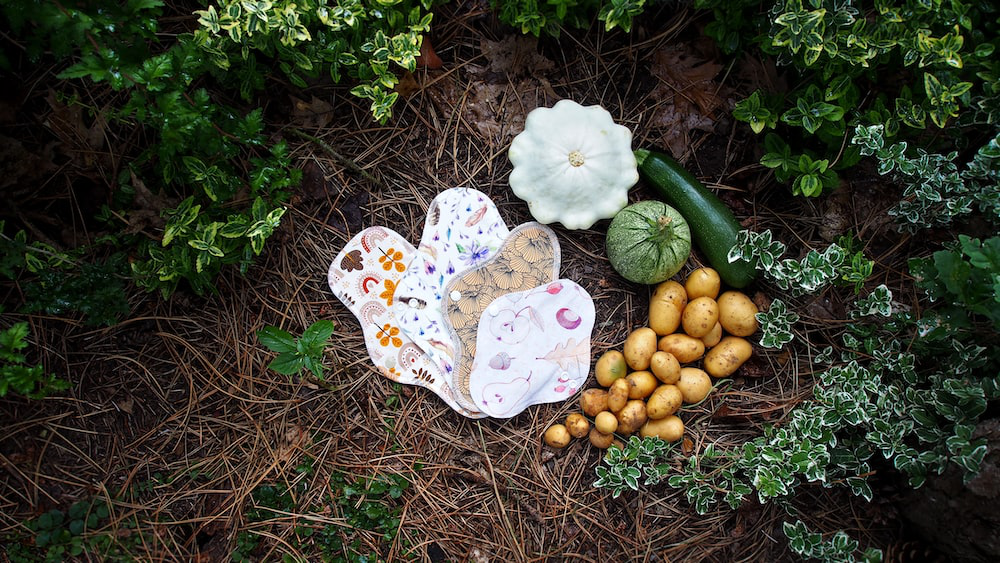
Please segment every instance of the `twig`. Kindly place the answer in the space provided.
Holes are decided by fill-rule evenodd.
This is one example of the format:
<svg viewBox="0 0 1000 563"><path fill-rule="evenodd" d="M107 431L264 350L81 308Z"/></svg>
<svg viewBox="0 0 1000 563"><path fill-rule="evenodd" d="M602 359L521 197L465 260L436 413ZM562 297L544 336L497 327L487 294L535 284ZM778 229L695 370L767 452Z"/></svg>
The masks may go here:
<svg viewBox="0 0 1000 563"><path fill-rule="evenodd" d="M291 133L301 138L316 144L321 148L335 160L344 166L349 170L378 185L383 186L382 182L364 170L353 160L343 156L327 143L317 137L313 136L293 127L286 129Z"/></svg>

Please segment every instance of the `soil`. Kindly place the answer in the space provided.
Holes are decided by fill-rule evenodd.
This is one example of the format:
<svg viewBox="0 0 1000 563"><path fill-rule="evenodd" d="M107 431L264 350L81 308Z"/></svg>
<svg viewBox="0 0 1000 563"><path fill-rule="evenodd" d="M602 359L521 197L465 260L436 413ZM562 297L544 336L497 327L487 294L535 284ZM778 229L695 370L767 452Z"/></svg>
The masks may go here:
<svg viewBox="0 0 1000 563"><path fill-rule="evenodd" d="M772 65L751 60L726 61L703 35L692 13L667 3L628 36L595 28L539 41L502 26L476 5L446 6L436 15L432 42L444 66L406 74L394 117L384 126L372 122L366 104L349 95L347 86L318 81L303 91L272 90L266 105L269 129L290 143L305 179L262 258L245 276L226 270L214 296L198 297L183 288L166 301L137 290L130 293L130 315L111 328L89 329L73 318L17 315L31 324L40 363L73 382L71 390L40 401L0 398L0 537L23 537L25 520L85 498L105 498L114 508L114 537L142 537L130 548L139 560L226 561L242 531L261 538L252 558L271 561L287 554L313 559L292 541L298 526L341 525L344 539L381 560L466 561L791 561L781 528L786 509L749 501L735 511L721 505L699 516L678 491L661 483L613 497L592 485L602 454L579 439L560 452L540 445L545 428L577 409L575 402L538 405L509 420L463 418L425 389L395 385L370 366L359 322L329 291L325 278L329 262L361 228L384 225L416 243L430 199L448 187L471 186L491 196L510 227L533 219L507 186L506 147L530 110L566 98L603 106L634 132L634 146L662 147L725 199L748 227L769 228L795 252L821 247L850 228L864 237L883 277L900 275L907 240L888 227L877 185L860 173L829 199L792 198L760 164L758 139L727 116L732 104L762 83L781 84L783 74ZM42 68L16 99L1 103L4 178L18 177L17 189L3 183L4 195L23 198L3 218L34 229L62 247L95 235L78 218L93 212L78 202L108 199L118 138L100 135L104 125L68 112L48 94L77 88ZM813 370L804 345L780 353L761 350L733 383L685 414L687 449L743 443L783 416L808 393ZM564 256L560 274L581 284L593 296L599 320L592 338L592 356L620 347L630 329L644 325L650 287L629 283L613 272L603 252L605 221L576 232L553 225ZM818 530L845 530L863 545L896 553L915 544L894 502L895 475L885 468L885 495L869 504L837 489L803 485L797 516ZM412 483L400 499L401 523L393 540L344 524L326 499L326 484L333 475L402 474ZM272 356L254 337L263 326L274 325L297 335L319 318L336 322L325 381L280 375L265 368ZM832 289L794 304L804 312L799 336L817 346L833 343L846 318L842 295ZM305 482L292 510L262 524L247 521L258 485ZM761 284L748 289L758 300L777 298L774 289ZM323 140L336 154L290 132L294 128ZM4 303L18 301L17 284L4 284ZM631 191L632 202L654 196L641 184ZM703 264L696 249L684 272ZM310 460L312 473L295 469Z"/></svg>

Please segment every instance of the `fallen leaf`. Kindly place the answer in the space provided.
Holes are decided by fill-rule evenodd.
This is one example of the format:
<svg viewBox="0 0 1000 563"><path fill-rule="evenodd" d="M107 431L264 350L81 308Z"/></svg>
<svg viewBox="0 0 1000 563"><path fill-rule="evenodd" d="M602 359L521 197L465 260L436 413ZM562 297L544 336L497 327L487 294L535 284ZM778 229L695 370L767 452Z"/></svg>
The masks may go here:
<svg viewBox="0 0 1000 563"><path fill-rule="evenodd" d="M292 114L293 120L303 128L318 129L326 128L334 116L332 104L313 95L311 100L307 102L294 96L290 96L293 106Z"/></svg>
<svg viewBox="0 0 1000 563"><path fill-rule="evenodd" d="M400 78L394 89L403 99L409 98L414 93L420 90L421 88L412 72L406 71Z"/></svg>
<svg viewBox="0 0 1000 563"><path fill-rule="evenodd" d="M429 37L423 36L421 44L420 53L416 59L417 66L429 69L440 69L443 65L443 61L436 53Z"/></svg>
<svg viewBox="0 0 1000 563"><path fill-rule="evenodd" d="M658 85L650 95L656 102L656 107L649 123L661 132L662 143L675 158L682 161L688 156L692 146L690 132L697 130L712 132L717 120L726 116L734 103L731 97L731 90L715 81L723 67L715 62L705 60L691 53L684 46L673 46L658 51L653 57L650 73L658 79Z"/></svg>

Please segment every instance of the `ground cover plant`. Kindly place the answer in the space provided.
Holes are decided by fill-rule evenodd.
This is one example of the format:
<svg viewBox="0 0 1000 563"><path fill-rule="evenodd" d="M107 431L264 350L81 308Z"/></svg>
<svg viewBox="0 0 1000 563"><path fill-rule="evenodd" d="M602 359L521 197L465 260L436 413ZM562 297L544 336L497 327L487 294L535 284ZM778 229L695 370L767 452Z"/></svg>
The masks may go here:
<svg viewBox="0 0 1000 563"><path fill-rule="evenodd" d="M997 14L989 3L885 1L699 2L196 2L54 3L10 0L0 3L5 25L0 74L0 188L8 205L0 212L0 427L0 537L11 560L529 560L892 560L902 552L969 560L990 559L990 532L976 536L995 456L1000 288ZM526 205L509 191L507 149L530 110L562 99L601 105L633 133L634 146L669 152L733 211L743 229L731 254L758 267L757 279L744 290L760 309L752 357L702 401L683 407L684 437L674 443L630 437L606 454L578 440L559 450L543 444L544 430L579 409L575 402L539 405L510 420L464 419L425 389L395 384L369 366L361 328L325 285L327 265L348 240L367 225L387 225L416 243L429 201L444 188L465 185L487 192L511 226L532 219ZM583 230L555 229L562 249L562 275L583 285L598 307L592 350L595 360L645 323L652 287L622 278L605 254L606 220ZM926 510L941 494L962 504L958 515ZM629 192L630 203L659 197L642 181ZM685 276L709 259L698 248L677 276Z"/></svg>

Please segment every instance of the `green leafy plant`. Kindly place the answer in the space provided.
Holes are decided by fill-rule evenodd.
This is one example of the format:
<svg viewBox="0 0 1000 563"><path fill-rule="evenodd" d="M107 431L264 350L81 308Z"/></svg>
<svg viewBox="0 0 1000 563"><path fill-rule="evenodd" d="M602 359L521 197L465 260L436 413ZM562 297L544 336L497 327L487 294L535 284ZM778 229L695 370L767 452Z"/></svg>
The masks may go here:
<svg viewBox="0 0 1000 563"><path fill-rule="evenodd" d="M400 525L402 506L398 503L410 485L409 478L399 474L382 475L376 474L353 479L340 472L334 472L329 479L323 506L303 506L302 499L309 489L307 477L314 473L310 459L296 467L296 479L291 483L266 484L258 486L251 495L252 505L247 512L247 521L252 524L263 524L273 520L287 519L287 515L298 511L319 512L332 510L334 517L345 523L321 525L303 524L294 526L292 535L285 540L294 548L312 554L321 560L329 562L362 563L371 560L372 555L361 553L361 540L355 536L360 530L376 533L383 542L395 541ZM231 555L231 561L254 561L253 552L259 546L261 535L248 531L238 534L235 548Z"/></svg>
<svg viewBox="0 0 1000 563"><path fill-rule="evenodd" d="M785 303L779 299L774 299L766 311L757 313L756 318L761 328L762 334L760 341L761 346L768 348L780 348L793 340L793 334L791 328L799 319L799 314L789 310Z"/></svg>
<svg viewBox="0 0 1000 563"><path fill-rule="evenodd" d="M788 0L761 5L751 2L724 2L717 0L698 0L695 7L711 10L715 18L705 29L727 53L754 47L794 71L797 87L787 93L755 91L736 105L733 115L758 134L770 129L762 164L775 170L776 180L790 184L795 195L817 196L837 186L840 174L860 162L858 147L844 144L852 128L881 124L886 137L915 137L928 126L943 128L951 123L966 126L997 123L998 64L992 56L1000 42L1000 35L991 6L966 2L881 1L865 8L849 0ZM876 95L862 97L868 90Z"/></svg>
<svg viewBox="0 0 1000 563"><path fill-rule="evenodd" d="M961 168L955 163L957 152L941 155L918 150L916 156L908 156L909 146L905 141L887 144L884 125L856 128L852 143L859 146L864 156L873 156L877 159L879 174L892 176L905 186L901 200L890 212L897 220L903 230L914 232L926 228L950 225L977 212L995 225L1000 225L1000 160L1000 135L996 135L978 149L970 162Z"/></svg>
<svg viewBox="0 0 1000 563"><path fill-rule="evenodd" d="M657 483L669 469L669 464L657 464L671 452L671 444L656 437L642 438L632 435L622 448L615 446L609 447L603 459L606 466L598 466L595 470L598 478L592 486L610 490L613 498L617 498L626 490L638 490L640 479L645 476L645 484Z"/></svg>
<svg viewBox="0 0 1000 563"><path fill-rule="evenodd" d="M30 345L27 341L30 331L27 322L19 322L4 330L0 330L0 397L6 396L10 391L29 398L42 398L52 393L68 389L70 386L69 382L47 373L42 365L30 365L22 351Z"/></svg>
<svg viewBox="0 0 1000 563"><path fill-rule="evenodd" d="M267 347L279 355L268 364L269 369L287 375L294 375L306 369L313 373L318 379L324 379L323 364L323 358L324 350L335 329L333 321L321 320L315 322L305 330L300 338L296 338L286 331L270 326L266 326L257 333L258 339Z"/></svg>
<svg viewBox="0 0 1000 563"><path fill-rule="evenodd" d="M874 548L869 548L859 553L859 542L840 530L824 541L822 534L810 531L804 522L798 520L793 523L787 521L783 523L783 532L788 540L791 551L807 560L817 560L829 563L854 563L858 561L869 563L876 563L883 561L883 555L881 551Z"/></svg>
<svg viewBox="0 0 1000 563"><path fill-rule="evenodd" d="M291 83L302 88L307 87L307 80L326 75L336 82L347 76L359 82L350 92L356 96L370 101L372 114L380 122L387 121L399 94L392 89L398 82L395 69L415 70L423 36L430 28L432 0L399 0L388 2L373 0L353 0L334 2L326 0L280 0L273 2L247 2L240 0L223 0L197 12L200 28L194 32L194 41L207 53L218 70L235 75L245 98L263 85L262 74L274 61Z"/></svg>
<svg viewBox="0 0 1000 563"><path fill-rule="evenodd" d="M499 20L518 29L523 33L538 36L544 33L558 38L562 26L584 29L590 26L595 18L603 23L606 32L618 28L626 32L630 31L634 18L643 12L646 4L645 0L555 0L540 2L533 0L492 0L492 6Z"/></svg>
<svg viewBox="0 0 1000 563"><path fill-rule="evenodd" d="M858 291L872 271L873 263L865 258L862 251L851 251L849 239L841 240L848 248L837 243L831 244L821 252L812 249L801 259L780 259L786 248L784 244L774 239L769 229L759 232L744 230L737 235L737 242L729 253L729 260L746 260L764 273L765 277L783 291L792 296L812 293L836 282L851 283Z"/></svg>

